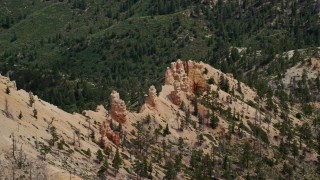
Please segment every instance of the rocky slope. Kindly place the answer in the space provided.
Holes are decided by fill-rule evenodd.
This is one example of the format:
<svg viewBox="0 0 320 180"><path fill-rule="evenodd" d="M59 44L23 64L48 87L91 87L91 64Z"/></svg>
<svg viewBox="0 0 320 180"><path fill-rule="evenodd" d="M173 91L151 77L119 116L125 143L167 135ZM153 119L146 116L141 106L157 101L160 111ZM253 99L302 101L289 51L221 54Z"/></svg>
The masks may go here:
<svg viewBox="0 0 320 180"><path fill-rule="evenodd" d="M299 128L305 120L311 120L314 116L303 116L303 120L297 118L296 113L301 111L293 106L287 111L283 111L279 106L280 101L272 96L272 102L278 111L268 110L266 99L258 96L254 90L233 78L232 74L225 74L203 62L185 61L177 60L168 67L165 76L165 84L158 91L154 86L150 87L144 104L139 112L128 112L124 102L116 91L111 92L111 110L99 105L95 111L85 111L81 114L73 114L67 113L56 107L23 90L17 90L15 84L5 77L0 76L0 102L1 106L0 121L0 155L1 159L0 165L4 171L0 173L0 179L11 177L14 169L16 177L20 176L33 177L40 174L45 179L67 179L71 176L76 179L94 179L103 165L95 154L100 150L107 149L112 153L103 155L105 160L109 165L108 169L99 176L103 178L108 177L119 179L142 177L153 177L153 179L162 179L168 176L168 161L175 159L176 155L181 155L182 170L174 172L178 179L186 179L193 178L194 171L193 167L189 167L194 150L202 150L204 154L208 154L214 160L215 164L211 171L213 177L226 179L227 175L219 172L231 172L234 177L244 178L250 174L254 179L260 174L254 168L259 159L264 159L261 166L262 171L267 179L273 179L277 177L287 177L286 173L282 174L282 165L294 162L296 170L295 176L300 177L314 178L319 177L315 172L315 166L317 154L313 148L309 148L310 142L303 140L297 154L304 157L298 162L290 153L281 159L278 151L285 141L286 149L291 149L294 141L298 142L300 135L294 130ZM244 168L241 164L241 157L244 152L242 145L248 143L252 153L256 158L250 159L249 168ZM111 167L117 148L123 161L118 173ZM289 141L288 136L283 134L281 127L286 120L290 121L290 126L294 132ZM139 161L152 165L151 171L147 170L147 175L143 175L136 167ZM46 169L34 171L28 162L34 162L46 165ZM19 163L17 154L23 154L26 159L21 166L15 166ZM224 168L225 157L229 158L229 167ZM12 160L12 168L4 165ZM267 161L272 162L272 166L268 165ZM311 136L311 144L315 144Z"/></svg>

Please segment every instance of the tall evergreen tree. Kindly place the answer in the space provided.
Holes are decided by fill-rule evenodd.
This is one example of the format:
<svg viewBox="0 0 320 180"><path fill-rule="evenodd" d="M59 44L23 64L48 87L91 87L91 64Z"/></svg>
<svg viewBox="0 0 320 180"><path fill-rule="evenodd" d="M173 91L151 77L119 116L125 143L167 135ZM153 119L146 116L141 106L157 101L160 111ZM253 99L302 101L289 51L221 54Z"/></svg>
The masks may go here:
<svg viewBox="0 0 320 180"><path fill-rule="evenodd" d="M116 176L118 172L120 167L122 164L122 160L120 156L119 150L117 148L116 153L112 162L112 167L114 168L115 172L115 176Z"/></svg>

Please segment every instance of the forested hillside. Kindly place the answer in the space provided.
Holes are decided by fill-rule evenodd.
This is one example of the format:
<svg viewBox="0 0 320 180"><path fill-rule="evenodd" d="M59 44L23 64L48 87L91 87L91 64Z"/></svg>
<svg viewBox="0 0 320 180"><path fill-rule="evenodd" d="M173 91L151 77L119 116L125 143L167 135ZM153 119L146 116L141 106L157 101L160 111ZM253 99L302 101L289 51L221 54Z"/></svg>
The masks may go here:
<svg viewBox="0 0 320 180"><path fill-rule="evenodd" d="M266 98L245 84L203 62L186 61L176 60L167 68L164 76L165 82L162 86L161 91L152 86L148 89L148 94L139 112L128 111L125 103L116 91L111 92L111 107L97 106L95 111L86 110L81 113L68 113L28 92L16 89L16 84L5 77L0 76L0 179L41 179L45 180L68 179L104 180L109 179L149 179L162 180L193 179L197 180L222 179L320 179L320 135L319 126L320 122L319 103L288 103L268 94ZM303 73L303 77L312 76L310 71L306 72L303 67L314 69L317 61L312 60L311 64L299 65L289 69L285 76L290 76L291 71ZM310 79L302 78L292 88L308 87L303 82ZM289 86L285 86L284 90L290 90ZM310 110L309 106L319 111ZM320 73L320 70L312 72ZM303 105L302 111L299 105Z"/></svg>
<svg viewBox="0 0 320 180"><path fill-rule="evenodd" d="M265 95L270 90L266 82L272 79L276 76L281 79L286 69L292 67L301 60L319 56L319 19L319 8L317 2L312 0L265 0L259 1L245 0L240 2L236 0L201 1L183 0L94 0L53 0L49 1L29 0L1 0L0 8L0 71L17 81L19 88L30 90L44 99L70 112L91 108L101 103L108 105L109 101L108 96L112 88L116 88L125 101L129 108L136 109L142 104L147 87L153 83L159 89L165 69L173 59L177 58L202 60L227 73L231 72L237 78L256 88L261 95ZM286 56L286 51L304 49L295 52L294 61ZM274 66L282 71L273 71Z"/></svg>

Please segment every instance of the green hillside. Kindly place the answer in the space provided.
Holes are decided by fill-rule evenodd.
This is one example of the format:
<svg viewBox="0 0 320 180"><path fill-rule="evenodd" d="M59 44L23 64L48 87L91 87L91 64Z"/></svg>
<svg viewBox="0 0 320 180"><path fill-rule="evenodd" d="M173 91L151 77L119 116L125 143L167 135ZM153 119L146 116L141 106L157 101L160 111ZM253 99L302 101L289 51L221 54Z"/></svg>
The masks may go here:
<svg viewBox="0 0 320 180"><path fill-rule="evenodd" d="M88 108L92 108L101 103L108 104L108 95L113 88L117 89L130 108L136 109L143 101L146 88L153 83L159 89L165 69L172 61L178 58L185 59L193 59L205 61L225 72L232 72L238 78L244 81L248 79L240 75L270 63L276 55L289 50L318 47L320 43L319 36L319 21L315 2L311 0L285 1L264 0L259 2L246 0L238 5L238 1L225 1L219 0L215 5L208 1L176 0L119 0L115 1L107 0L76 0L42 1L2 0L0 4L0 72L9 73L11 78L17 81L20 87L34 92L44 99L68 111L78 111ZM249 84L255 87L259 87L259 73L255 73ZM248 49L240 54L234 49L230 52L231 47L244 47ZM261 56L256 56L257 51L261 52Z"/></svg>

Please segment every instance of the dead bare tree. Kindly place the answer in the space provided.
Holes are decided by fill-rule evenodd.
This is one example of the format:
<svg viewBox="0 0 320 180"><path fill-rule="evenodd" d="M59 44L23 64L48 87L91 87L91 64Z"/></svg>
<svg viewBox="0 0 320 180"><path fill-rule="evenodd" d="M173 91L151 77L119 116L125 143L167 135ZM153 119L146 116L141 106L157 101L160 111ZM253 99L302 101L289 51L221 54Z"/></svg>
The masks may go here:
<svg viewBox="0 0 320 180"><path fill-rule="evenodd" d="M256 126L257 125L257 121L259 116L258 117L259 114L257 109L256 108L255 115L255 119L254 117L255 121L254 125Z"/></svg>
<svg viewBox="0 0 320 180"><path fill-rule="evenodd" d="M81 137L80 129L75 129L75 131L74 132L77 137L78 145L80 148L80 135Z"/></svg>
<svg viewBox="0 0 320 180"><path fill-rule="evenodd" d="M18 167L18 169L23 169L21 168L25 165L26 159L26 155L23 151L22 146L21 144L20 150L17 156L16 158L15 156L15 162L16 160L15 164L16 163Z"/></svg>
<svg viewBox="0 0 320 180"><path fill-rule="evenodd" d="M32 107L34 102L35 102L32 92L29 92L29 106Z"/></svg>
<svg viewBox="0 0 320 180"><path fill-rule="evenodd" d="M28 158L23 149L21 144L18 154L17 152L14 157L10 149L1 154L0 155L0 178L3 179L17 179L20 177L25 176L26 179L27 177L31 180L33 179L44 180L48 179L47 174L46 163L30 158Z"/></svg>
<svg viewBox="0 0 320 180"><path fill-rule="evenodd" d="M88 130L87 138L88 142L90 137L91 131L91 123L90 119L87 119L88 125L87 131Z"/></svg>
<svg viewBox="0 0 320 180"><path fill-rule="evenodd" d="M12 140L12 156L15 157L15 153L16 147L15 149L16 145L16 142L14 133L13 132L11 136Z"/></svg>
<svg viewBox="0 0 320 180"><path fill-rule="evenodd" d="M48 124L47 129L48 130L49 130L51 126L52 126L54 121L58 121L54 118L56 117L52 117L50 121L48 121L45 119L44 119L47 124Z"/></svg>
<svg viewBox="0 0 320 180"><path fill-rule="evenodd" d="M38 137L36 135L35 145L37 150L39 147Z"/></svg>
<svg viewBox="0 0 320 180"><path fill-rule="evenodd" d="M32 180L32 166L33 168L32 164L33 164L31 160L29 163L29 176L30 180Z"/></svg>
<svg viewBox="0 0 320 180"><path fill-rule="evenodd" d="M13 119L13 117L11 113L9 111L9 104L7 98L5 98L4 110L2 110L4 114L7 118Z"/></svg>
<svg viewBox="0 0 320 180"><path fill-rule="evenodd" d="M10 118L9 117L9 107L7 98L5 98L5 111L4 109L6 117Z"/></svg>

